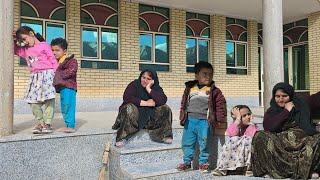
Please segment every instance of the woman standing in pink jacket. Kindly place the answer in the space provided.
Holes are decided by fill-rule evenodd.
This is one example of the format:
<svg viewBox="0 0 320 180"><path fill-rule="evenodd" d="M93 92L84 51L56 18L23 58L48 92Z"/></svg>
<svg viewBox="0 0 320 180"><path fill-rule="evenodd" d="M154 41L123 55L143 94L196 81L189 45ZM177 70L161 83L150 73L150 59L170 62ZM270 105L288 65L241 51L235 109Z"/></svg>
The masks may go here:
<svg viewBox="0 0 320 180"><path fill-rule="evenodd" d="M51 133L52 131L51 122L53 118L54 114L55 96L55 89L53 85L53 80L55 72L58 66L58 64L52 52L49 44L45 42L43 38L39 33L35 33L33 29L27 26L23 26L18 29L14 35L14 50L15 54L21 57L26 60L30 73L31 73L29 82L27 88L25 98L26 102L30 104L33 114L38 122L37 123L33 130L33 134L46 133ZM44 110L42 110L42 106L44 106Z"/></svg>
<svg viewBox="0 0 320 180"><path fill-rule="evenodd" d="M218 158L217 168L212 172L213 175L218 176L223 176L227 175L227 172L230 171L238 170L242 168L249 170L250 166L251 154L251 142L254 135L258 129L252 122L252 113L249 107L245 105L236 105L232 110L231 115L233 119L233 123L228 126L226 133L230 138L224 145Z"/></svg>

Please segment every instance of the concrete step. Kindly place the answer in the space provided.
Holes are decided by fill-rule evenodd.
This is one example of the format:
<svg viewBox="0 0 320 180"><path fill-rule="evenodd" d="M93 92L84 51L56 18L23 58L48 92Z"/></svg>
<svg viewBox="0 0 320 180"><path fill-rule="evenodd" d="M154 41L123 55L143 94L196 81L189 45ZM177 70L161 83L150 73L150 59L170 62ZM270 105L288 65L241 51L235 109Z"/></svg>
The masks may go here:
<svg viewBox="0 0 320 180"><path fill-rule="evenodd" d="M162 162L156 162L158 161L153 162L145 163L137 165L132 164L134 165L128 166L123 168L124 172L131 176L129 177L133 179L149 178L154 177L171 174L180 173L176 168L177 166L181 161L175 160L169 160L164 163Z"/></svg>
<svg viewBox="0 0 320 180"><path fill-rule="evenodd" d="M124 167L128 165L135 164L141 164L151 162L164 162L172 159L172 157L182 157L181 143L182 129L174 129L173 134L173 139L174 139L172 144L167 144L154 142L150 140L148 133L144 130L138 133L135 137L131 138L125 146L121 148L118 148L114 146L110 147L113 154L119 158L120 167Z"/></svg>
<svg viewBox="0 0 320 180"><path fill-rule="evenodd" d="M198 170L192 170L184 172L178 171L176 168L179 163L181 163L181 161L174 160L170 160L165 163L157 163L159 162L148 163L137 165L128 166L124 168L124 171L128 174L127 179L160 180L199 180L199 179L203 180L220 179L230 180L257 179L263 179L265 178L249 177L238 175L234 175L223 177L219 177L215 176L210 173L203 173Z"/></svg>
<svg viewBox="0 0 320 180"><path fill-rule="evenodd" d="M93 131L81 131L71 134L55 133L48 135L37 136L33 135L24 135L23 137L14 135L0 139L0 152L1 156L0 161L0 180L19 180L32 179L36 180L51 179L75 180L84 179L98 179L100 169L102 166L102 156L106 143L111 141L112 137L112 131Z"/></svg>
<svg viewBox="0 0 320 180"><path fill-rule="evenodd" d="M182 129L174 129L173 132L174 140L172 144L166 144L153 142L149 139L146 131L139 132L138 137L132 137L128 144L122 148L118 148L114 146L111 147L110 166L110 175L111 179L125 179L129 177L134 178L139 177L140 179L139 171L146 175L146 178L150 174L156 176L161 175L164 173L178 173L175 169L176 165L182 162L183 154L181 148ZM210 162L214 165L216 164L217 155L219 150L226 139L226 136L210 136L208 141L209 141ZM197 159L198 154L196 153L194 160L197 162ZM158 162L158 166L151 165ZM171 162L170 166L166 167L169 162ZM194 166L197 167L197 163L196 162ZM145 170L150 172L148 173L143 171ZM138 138L143 138L143 141ZM144 168L145 165L148 168ZM162 169L164 168L170 168L168 169Z"/></svg>
<svg viewBox="0 0 320 180"><path fill-rule="evenodd" d="M136 144L138 144L148 142L154 142L152 141L151 140L148 131L143 129L144 130L141 130L132 137L131 138L127 140L126 145L123 149L132 149L136 148ZM183 128L173 128L173 139L176 140L181 140L182 136ZM115 135L114 133L113 142L115 142L115 137L116 133ZM157 144L159 144L158 142Z"/></svg>

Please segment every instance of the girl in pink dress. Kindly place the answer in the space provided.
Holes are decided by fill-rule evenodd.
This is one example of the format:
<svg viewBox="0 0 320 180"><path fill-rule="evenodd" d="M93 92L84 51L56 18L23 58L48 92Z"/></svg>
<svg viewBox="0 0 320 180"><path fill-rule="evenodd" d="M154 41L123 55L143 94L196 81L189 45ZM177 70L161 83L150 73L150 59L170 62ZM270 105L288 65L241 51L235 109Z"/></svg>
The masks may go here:
<svg viewBox="0 0 320 180"><path fill-rule="evenodd" d="M226 135L230 137L228 141L224 145L220 154L218 158L217 168L211 174L218 176L223 176L227 175L227 172L236 170L240 168L245 168L249 169L250 165L251 153L251 142L254 135L258 129L252 122L252 113L249 107L245 105L236 105L232 110L231 115L233 119L233 123L228 126L226 133Z"/></svg>

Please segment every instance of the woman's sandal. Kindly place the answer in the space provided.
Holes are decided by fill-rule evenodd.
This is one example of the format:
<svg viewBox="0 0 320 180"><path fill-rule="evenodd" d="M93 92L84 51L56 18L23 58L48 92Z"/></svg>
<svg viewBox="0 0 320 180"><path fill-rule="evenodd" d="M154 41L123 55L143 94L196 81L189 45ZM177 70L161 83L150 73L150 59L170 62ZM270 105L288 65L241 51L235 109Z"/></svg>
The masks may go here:
<svg viewBox="0 0 320 180"><path fill-rule="evenodd" d="M173 140L173 138L163 138L163 143L168 144L172 144Z"/></svg>
<svg viewBox="0 0 320 180"><path fill-rule="evenodd" d="M311 179L319 179L319 173L314 172L313 174L312 172Z"/></svg>
<svg viewBox="0 0 320 180"><path fill-rule="evenodd" d="M125 146L126 142L126 140L121 140L115 143L115 145L116 147L121 148Z"/></svg>

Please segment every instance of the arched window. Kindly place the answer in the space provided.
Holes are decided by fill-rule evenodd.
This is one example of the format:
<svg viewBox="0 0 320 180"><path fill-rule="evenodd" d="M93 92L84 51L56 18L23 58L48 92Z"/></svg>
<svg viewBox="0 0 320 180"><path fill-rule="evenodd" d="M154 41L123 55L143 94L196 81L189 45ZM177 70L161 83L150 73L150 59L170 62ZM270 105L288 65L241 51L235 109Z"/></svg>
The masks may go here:
<svg viewBox="0 0 320 180"><path fill-rule="evenodd" d="M226 25L227 23L226 30L226 58L227 74L231 74L246 75L248 66L247 61L247 21L245 20L230 18L226 18Z"/></svg>
<svg viewBox="0 0 320 180"><path fill-rule="evenodd" d="M81 0L81 35L82 51L81 68L107 69L119 69L119 65L118 30L118 0Z"/></svg>
<svg viewBox="0 0 320 180"><path fill-rule="evenodd" d="M66 38L66 6L65 1L53 0L40 1L34 4L34 1L26 0L20 0L21 6L20 10L21 16L21 26L28 26L32 28L35 32L40 33L49 44L50 44L52 40L59 37ZM26 61L20 59L19 65L26 65Z"/></svg>
<svg viewBox="0 0 320 180"><path fill-rule="evenodd" d="M157 71L169 71L169 9L160 7L151 6L140 4L139 7L139 18L140 40L140 61L139 68L140 70L147 69L153 69Z"/></svg>
<svg viewBox="0 0 320 180"><path fill-rule="evenodd" d="M186 17L186 71L189 72L194 72L194 66L197 62L202 61L209 62L210 56L210 17L211 16L202 14L187 12Z"/></svg>

